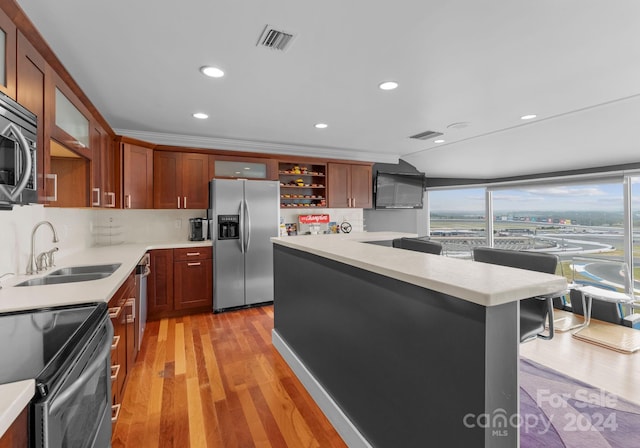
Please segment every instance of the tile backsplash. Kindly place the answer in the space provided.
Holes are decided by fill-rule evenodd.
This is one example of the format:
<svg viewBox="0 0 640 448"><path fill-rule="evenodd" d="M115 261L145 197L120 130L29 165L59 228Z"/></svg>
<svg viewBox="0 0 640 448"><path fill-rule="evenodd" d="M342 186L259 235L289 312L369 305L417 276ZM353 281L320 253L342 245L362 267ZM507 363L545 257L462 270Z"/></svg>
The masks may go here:
<svg viewBox="0 0 640 448"><path fill-rule="evenodd" d="M91 209L51 208L40 205L32 205L28 206L16 206L12 211L0 211L0 239L2 248L0 252L0 275L9 272L19 274L25 274L28 265L31 248L31 235L34 228L40 221L50 221L54 227L60 242L52 243L53 237L50 227L46 226L39 228L35 236L35 250L36 254L55 247L59 248L57 258L70 255L92 245L94 240L91 231L91 224L95 216L95 211Z"/></svg>
<svg viewBox="0 0 640 448"><path fill-rule="evenodd" d="M58 235L59 243L53 243L51 230L46 226L37 230L35 242L36 253L58 247L57 258L63 258L88 247L135 242L158 242L187 240L189 232L189 218L206 216L206 210L119 210L80 208L55 208L38 205L17 206L11 211L0 211L0 275L7 273L25 274L28 265L31 248L31 234L35 225L41 221L51 221Z"/></svg>
<svg viewBox="0 0 640 448"><path fill-rule="evenodd" d="M93 231L95 245L108 245L137 242L155 242L187 240L189 236L189 218L206 217L206 210L157 210L140 210L102 209L97 211L96 219Z"/></svg>
<svg viewBox="0 0 640 448"><path fill-rule="evenodd" d="M56 230L60 241L53 244L51 230L45 225L36 232L35 249L36 253L58 247L57 258L63 258L88 247L137 242L165 242L187 240L189 235L189 218L206 217L206 210L135 210L45 207L40 205L18 206L9 211L0 211L0 275L7 273L25 274L27 268L31 247L31 234L35 225L42 221L50 221ZM282 223L298 222L298 214L330 214L330 220L339 224L346 220L350 223L354 232L364 231L363 209L344 209L314 208L313 210L299 209L281 209L280 214ZM300 234L309 229L300 228Z"/></svg>

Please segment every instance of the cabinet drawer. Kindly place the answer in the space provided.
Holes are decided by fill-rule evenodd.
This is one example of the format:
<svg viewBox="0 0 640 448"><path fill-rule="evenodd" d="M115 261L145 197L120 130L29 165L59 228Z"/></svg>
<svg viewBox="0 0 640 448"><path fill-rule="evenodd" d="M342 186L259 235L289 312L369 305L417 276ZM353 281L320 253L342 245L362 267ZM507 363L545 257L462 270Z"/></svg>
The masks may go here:
<svg viewBox="0 0 640 448"><path fill-rule="evenodd" d="M174 249L174 261L186 261L197 260L212 259L212 247L195 247L193 248L184 248Z"/></svg>

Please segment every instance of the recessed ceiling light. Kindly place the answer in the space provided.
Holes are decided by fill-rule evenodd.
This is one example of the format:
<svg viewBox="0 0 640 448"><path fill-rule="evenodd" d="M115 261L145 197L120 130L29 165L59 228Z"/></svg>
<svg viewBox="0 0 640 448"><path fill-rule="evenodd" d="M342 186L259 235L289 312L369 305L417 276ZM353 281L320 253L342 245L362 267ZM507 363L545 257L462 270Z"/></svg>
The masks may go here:
<svg viewBox="0 0 640 448"><path fill-rule="evenodd" d="M446 141L442 139L437 139L439 140L434 140L434 143L443 143Z"/></svg>
<svg viewBox="0 0 640 448"><path fill-rule="evenodd" d="M537 115L533 114L528 114L530 115L525 115L520 118L523 120L528 120L533 119L537 117Z"/></svg>
<svg viewBox="0 0 640 448"><path fill-rule="evenodd" d="M398 83L394 81L387 81L380 84L379 83L379 88L383 90L393 90L397 88L398 87Z"/></svg>
<svg viewBox="0 0 640 448"><path fill-rule="evenodd" d="M320 129L324 129L328 127L328 125L324 123L318 123L314 125L316 127L314 128Z"/></svg>
<svg viewBox="0 0 640 448"><path fill-rule="evenodd" d="M206 76L214 78L219 78L224 76L224 71L216 67L208 66L204 66L200 68L200 71Z"/></svg>
<svg viewBox="0 0 640 448"><path fill-rule="evenodd" d="M208 117L208 115L204 113L194 113L193 116L194 118L201 119L207 119Z"/></svg>

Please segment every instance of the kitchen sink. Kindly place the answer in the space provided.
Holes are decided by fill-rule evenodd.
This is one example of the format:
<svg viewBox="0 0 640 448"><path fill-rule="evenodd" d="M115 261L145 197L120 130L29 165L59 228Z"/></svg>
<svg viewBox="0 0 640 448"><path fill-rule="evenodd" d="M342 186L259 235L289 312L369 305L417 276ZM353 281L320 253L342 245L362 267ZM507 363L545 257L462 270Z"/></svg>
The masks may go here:
<svg viewBox="0 0 640 448"><path fill-rule="evenodd" d="M71 274L63 275L59 274L55 275L50 274L46 276L25 281L15 285L16 286L33 286L81 282L96 280L110 276L113 273L103 272L91 272L87 273Z"/></svg>
<svg viewBox="0 0 640 448"><path fill-rule="evenodd" d="M20 283L14 286L30 286L47 285L69 283L82 282L100 279L108 277L120 267L122 263L112 263L114 264L92 265L84 265L60 268L43 277L35 278Z"/></svg>
<svg viewBox="0 0 640 448"><path fill-rule="evenodd" d="M52 276L65 276L81 274L111 274L117 270L121 265L121 263L113 263L115 264L93 265L87 265L67 267L58 269L54 271L47 275L47 277Z"/></svg>

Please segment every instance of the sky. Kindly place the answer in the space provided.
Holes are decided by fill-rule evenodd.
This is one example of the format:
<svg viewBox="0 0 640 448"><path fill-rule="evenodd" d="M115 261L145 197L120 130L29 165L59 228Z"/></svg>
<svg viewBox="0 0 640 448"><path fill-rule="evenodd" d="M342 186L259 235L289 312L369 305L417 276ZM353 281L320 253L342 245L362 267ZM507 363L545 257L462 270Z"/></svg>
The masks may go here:
<svg viewBox="0 0 640 448"><path fill-rule="evenodd" d="M621 183L615 184L597 184L545 186L505 190L497 190L493 192L494 206L494 213L524 211L623 211L623 188ZM444 190L428 191L430 211L452 211L484 213L485 192L483 188ZM640 183L634 183L632 190L634 211L640 211Z"/></svg>

